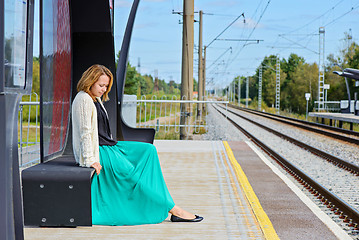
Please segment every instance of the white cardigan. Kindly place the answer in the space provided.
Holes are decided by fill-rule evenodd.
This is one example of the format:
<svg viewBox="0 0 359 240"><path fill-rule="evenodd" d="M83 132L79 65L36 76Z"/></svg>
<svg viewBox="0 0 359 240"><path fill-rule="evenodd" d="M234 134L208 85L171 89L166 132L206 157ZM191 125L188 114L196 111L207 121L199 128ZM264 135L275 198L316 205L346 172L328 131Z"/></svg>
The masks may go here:
<svg viewBox="0 0 359 240"><path fill-rule="evenodd" d="M90 167L94 163L99 161L99 146L98 133L97 112L96 108L94 104L93 100L90 95L85 92L80 91L76 96L72 104L72 134L73 150L76 161L80 166L85 167ZM98 102L100 102L107 115L107 113L102 103L101 99L97 97Z"/></svg>

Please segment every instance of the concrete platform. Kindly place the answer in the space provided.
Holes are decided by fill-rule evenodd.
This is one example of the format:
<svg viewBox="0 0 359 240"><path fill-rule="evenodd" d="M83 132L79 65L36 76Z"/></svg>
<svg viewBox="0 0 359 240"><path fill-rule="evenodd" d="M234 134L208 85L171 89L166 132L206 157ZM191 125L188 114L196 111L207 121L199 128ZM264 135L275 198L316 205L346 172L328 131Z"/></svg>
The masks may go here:
<svg viewBox="0 0 359 240"><path fill-rule="evenodd" d="M276 167L271 165L266 158L249 142L238 141L234 142L210 141L155 141L159 156L164 176L171 194L176 204L187 210L204 217L203 221L199 223L171 223L168 218L160 224L132 226L102 226L67 228L25 228L25 240L64 239L97 239L147 239L269 239L351 239L299 190L290 181L281 175Z"/></svg>
<svg viewBox="0 0 359 240"><path fill-rule="evenodd" d="M228 158L222 142L200 141L156 141L155 145L158 150L164 176L171 194L176 204L187 210L204 217L203 221L199 223L172 223L168 219L160 224L133 226L120 226L116 227L102 226L67 228L25 228L25 239L29 240L42 239L97 239L187 239L265 239L262 230L242 190L238 188L238 181L229 168Z"/></svg>
<svg viewBox="0 0 359 240"><path fill-rule="evenodd" d="M357 116L351 113L352 114L340 113L332 113L310 112L308 115L312 117L325 118L339 121L353 123L359 123L359 116Z"/></svg>
<svg viewBox="0 0 359 240"><path fill-rule="evenodd" d="M333 239L353 239L345 232L323 212L289 179L274 165L250 142L236 141L231 141L229 145L236 159L242 168L259 200L260 204L272 223L274 228L280 239L293 240L301 239L305 240L312 239L324 239L328 240Z"/></svg>

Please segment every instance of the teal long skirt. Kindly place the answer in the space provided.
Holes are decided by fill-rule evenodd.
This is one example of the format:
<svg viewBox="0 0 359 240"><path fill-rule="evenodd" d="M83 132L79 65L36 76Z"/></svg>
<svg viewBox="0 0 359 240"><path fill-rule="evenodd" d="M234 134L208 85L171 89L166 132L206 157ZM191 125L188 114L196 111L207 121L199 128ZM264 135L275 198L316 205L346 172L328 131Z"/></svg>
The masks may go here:
<svg viewBox="0 0 359 240"><path fill-rule="evenodd" d="M99 175L95 173L92 179L91 187L92 215L92 223L95 225L135 225L160 223L168 217L168 213L175 205L165 183L161 169L156 148L151 144L139 142L125 141L120 141L114 146L100 146L100 161L102 169Z"/></svg>

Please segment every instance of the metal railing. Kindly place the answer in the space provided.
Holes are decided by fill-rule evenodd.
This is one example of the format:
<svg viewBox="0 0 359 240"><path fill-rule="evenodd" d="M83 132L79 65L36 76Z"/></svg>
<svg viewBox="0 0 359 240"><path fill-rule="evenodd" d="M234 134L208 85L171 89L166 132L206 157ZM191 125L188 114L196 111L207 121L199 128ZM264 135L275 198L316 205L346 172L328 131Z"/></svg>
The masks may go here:
<svg viewBox="0 0 359 240"><path fill-rule="evenodd" d="M198 134L202 127L206 132L208 128L207 123L206 116L202 110L206 108L206 104L216 104L221 103L228 104L228 101L209 101L187 100L183 98L179 101L176 96L172 96L170 100L166 96L162 96L159 101L156 96L152 96L151 100L147 100L145 96L142 96L141 99L136 101L137 105L137 127L154 127L158 133L162 129L166 132L168 132L170 128L174 128L174 133L179 133L181 127L185 128L186 133L188 134L192 132ZM189 104L188 110L184 110L182 104ZM185 122L181 124L181 116L185 116Z"/></svg>
<svg viewBox="0 0 359 240"><path fill-rule="evenodd" d="M123 111L125 107L136 108L129 114L123 114L124 120L127 122L133 122L132 127L142 128L143 127L152 127L156 129L156 132L167 132L172 129L176 134L180 132L181 127L185 128L186 133L194 133L199 134L207 131L208 129L205 112L200 111L201 114L198 114L200 109L208 107L205 104L214 104L223 103L227 105L229 101L207 101L187 100L183 99L179 101L176 96L169 97L163 96L158 100L156 96L152 96L148 101L145 96L142 96L140 100L123 100ZM19 119L23 119L23 121L19 121L19 163L21 167L23 167L40 162L40 146L39 141L40 137L38 113L39 107L38 97L36 95L36 100L31 103L31 96L29 102L20 102ZM181 104L190 104L189 111L185 111L181 110ZM186 120L184 124L181 124L180 117L186 115ZM35 111L35 119L31 122L31 116L34 118L32 106L36 106ZM25 138L24 131L26 135Z"/></svg>
<svg viewBox="0 0 359 240"><path fill-rule="evenodd" d="M35 101L32 101L32 95L30 95L29 102L20 102L19 111L19 139L18 143L19 149L19 166L23 167L34 164L40 162L40 129L38 117L39 113L39 105L38 96L36 93L32 93L35 95ZM33 117L35 121L30 122L33 115L36 115ZM24 137L24 129L25 131L26 137Z"/></svg>
<svg viewBox="0 0 359 240"><path fill-rule="evenodd" d="M341 108L340 107L340 101L324 101L324 109L322 109L328 112L340 112ZM315 107L314 108L315 111L319 111L319 102L317 101L315 101L314 104Z"/></svg>

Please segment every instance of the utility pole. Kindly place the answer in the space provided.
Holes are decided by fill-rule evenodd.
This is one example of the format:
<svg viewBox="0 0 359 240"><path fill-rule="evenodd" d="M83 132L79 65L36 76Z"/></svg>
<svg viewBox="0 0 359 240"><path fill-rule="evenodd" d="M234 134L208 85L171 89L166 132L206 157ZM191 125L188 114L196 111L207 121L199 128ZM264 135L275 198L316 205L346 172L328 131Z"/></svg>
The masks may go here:
<svg viewBox="0 0 359 240"><path fill-rule="evenodd" d="M260 65L259 70L259 80L258 95L258 110L261 111L262 94L262 65Z"/></svg>
<svg viewBox="0 0 359 240"><path fill-rule="evenodd" d="M142 74L141 73L141 68L140 57L138 57L138 62L137 67L138 73Z"/></svg>
<svg viewBox="0 0 359 240"><path fill-rule="evenodd" d="M247 77L246 80L246 108L248 108L248 104L249 94L249 77Z"/></svg>
<svg viewBox="0 0 359 240"><path fill-rule="evenodd" d="M231 87L232 87L230 82L228 89L229 102L233 101L232 100L232 91Z"/></svg>
<svg viewBox="0 0 359 240"><path fill-rule="evenodd" d="M347 48L347 52L349 53L352 42L352 30L350 27L347 37L347 44L348 44Z"/></svg>
<svg viewBox="0 0 359 240"><path fill-rule="evenodd" d="M233 83L232 81L230 84L231 88L230 86L231 94L231 101L232 103L234 98L233 93L233 86L234 88Z"/></svg>
<svg viewBox="0 0 359 240"><path fill-rule="evenodd" d="M203 65L203 73L202 77L203 81L201 82L203 82L203 86L202 91L203 91L202 96L205 96L205 92L206 80L206 48L208 47L204 46ZM202 112L204 113L206 108L206 104L203 104L202 107Z"/></svg>
<svg viewBox="0 0 359 240"><path fill-rule="evenodd" d="M276 111L278 115L280 111L280 61L279 54L277 55L276 64L276 90L275 105Z"/></svg>
<svg viewBox="0 0 359 240"><path fill-rule="evenodd" d="M324 43L325 31L324 27L320 27L319 30L319 63L318 67L319 69L318 88L318 111L323 111L324 109L324 57L325 59L324 52Z"/></svg>
<svg viewBox="0 0 359 240"><path fill-rule="evenodd" d="M159 90L159 82L158 75L158 71L156 68L154 71L154 87L153 91L156 92L160 91Z"/></svg>
<svg viewBox="0 0 359 240"><path fill-rule="evenodd" d="M199 34L198 53L198 100L202 101L203 99L204 101L203 95L204 97L203 84L203 68L202 45L202 30L203 25L202 18L203 14L202 10L200 11L199 12ZM200 103L198 104L197 115L198 117L202 115L202 103Z"/></svg>
<svg viewBox="0 0 359 240"><path fill-rule="evenodd" d="M238 106L240 107L241 92L241 77L239 77L238 82Z"/></svg>
<svg viewBox="0 0 359 240"><path fill-rule="evenodd" d="M193 59L194 37L194 0L184 0L183 7L183 28L182 51L182 56L181 89L181 95L184 100L193 100ZM180 127L180 139L186 139L189 137L184 126L187 124L190 125L190 117L192 113L192 105L189 103L181 103L181 112L180 125L183 127Z"/></svg>
<svg viewBox="0 0 359 240"><path fill-rule="evenodd" d="M231 82L233 83L233 103L235 103L235 81Z"/></svg>

